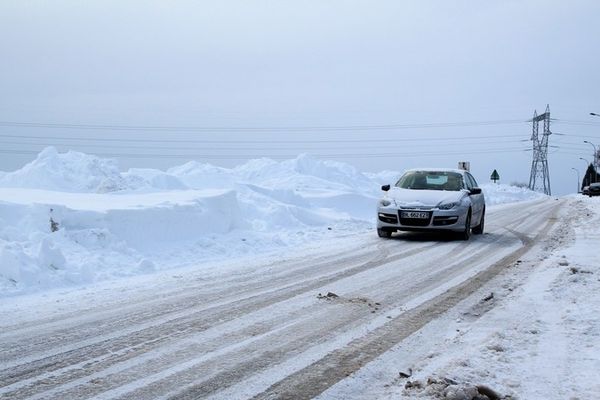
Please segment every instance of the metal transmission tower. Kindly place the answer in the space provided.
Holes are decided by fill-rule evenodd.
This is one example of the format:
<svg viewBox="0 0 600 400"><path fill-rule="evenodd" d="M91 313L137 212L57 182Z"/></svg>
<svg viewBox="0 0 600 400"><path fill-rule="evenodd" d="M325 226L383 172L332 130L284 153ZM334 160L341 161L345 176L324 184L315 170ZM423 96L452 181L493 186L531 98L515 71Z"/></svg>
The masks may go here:
<svg viewBox="0 0 600 400"><path fill-rule="evenodd" d="M551 134L550 129L550 114L549 105L547 105L545 113L538 116L536 110L532 119L533 129L531 139L533 143L533 156L529 184L529 189L537 191L543 191L546 195L551 195L549 171L548 168L548 139ZM538 133L540 121L543 121L543 132L540 139Z"/></svg>

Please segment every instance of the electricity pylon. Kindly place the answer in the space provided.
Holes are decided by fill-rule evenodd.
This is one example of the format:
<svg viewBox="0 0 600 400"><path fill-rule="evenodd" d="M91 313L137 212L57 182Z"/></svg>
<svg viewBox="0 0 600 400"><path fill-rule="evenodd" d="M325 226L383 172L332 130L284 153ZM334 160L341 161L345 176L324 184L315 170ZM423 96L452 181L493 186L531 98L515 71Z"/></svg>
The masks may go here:
<svg viewBox="0 0 600 400"><path fill-rule="evenodd" d="M532 119L533 129L531 139L533 143L533 156L529 184L529 189L536 191L543 191L546 195L551 195L550 180L548 165L548 139L551 134L550 129L550 114L549 105L547 105L545 113L538 116L536 110ZM538 134L539 126L539 121L543 121L543 132L540 139Z"/></svg>

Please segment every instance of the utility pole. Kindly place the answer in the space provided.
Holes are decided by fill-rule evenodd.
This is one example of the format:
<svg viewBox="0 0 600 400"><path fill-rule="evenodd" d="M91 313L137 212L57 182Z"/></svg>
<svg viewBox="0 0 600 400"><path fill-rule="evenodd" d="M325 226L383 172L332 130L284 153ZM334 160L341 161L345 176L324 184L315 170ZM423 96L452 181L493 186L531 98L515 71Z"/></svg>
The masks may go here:
<svg viewBox="0 0 600 400"><path fill-rule="evenodd" d="M580 177L579 170L573 167L570 168L575 171L576 171L577 175L577 189L576 193L580 193Z"/></svg>
<svg viewBox="0 0 600 400"><path fill-rule="evenodd" d="M536 191L543 191L546 195L551 195L550 181L548 165L548 139L551 134L550 127L550 114L549 105L547 105L545 113L538 116L535 110L532 120L532 134L531 138L533 147L533 156L529 184L529 189ZM540 121L543 121L543 132L540 139L538 134Z"/></svg>
<svg viewBox="0 0 600 400"><path fill-rule="evenodd" d="M593 164L591 163L586 159L582 157L579 158L579 159L585 162L586 169L584 173L584 176L582 182L582 187L586 181L587 175L588 175L587 172L588 171L590 166L591 166L593 170ZM588 186L589 186L590 183L592 183L592 177L591 173L588 180L587 178L587 185L584 186Z"/></svg>

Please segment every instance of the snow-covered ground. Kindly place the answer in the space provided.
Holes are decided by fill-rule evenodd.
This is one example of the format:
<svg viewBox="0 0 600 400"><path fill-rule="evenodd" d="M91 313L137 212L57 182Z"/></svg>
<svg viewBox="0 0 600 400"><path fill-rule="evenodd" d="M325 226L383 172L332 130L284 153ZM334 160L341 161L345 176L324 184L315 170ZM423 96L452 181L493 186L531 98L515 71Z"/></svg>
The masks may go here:
<svg viewBox="0 0 600 400"><path fill-rule="evenodd" d="M306 247L323 256L322 264L348 252L360 260L362 242L371 237L380 184L393 183L400 172L361 173L347 164L316 159L303 155L288 161L255 160L231 169L192 162L163 171L140 168L121 173L113 161L75 152L60 154L50 147L29 164L14 172L0 173L0 291L3 326L24 333L36 347L31 359L12 359L15 367L47 356L43 332L27 332L38 323L50 332L65 332L61 314L74 326L93 324L93 318L108 318L122 307L143 310L144 302L129 304L128 296L146 298L150 292L165 290L161 298L146 300L158 307L162 301L176 301L172 294L202 282L212 276L223 278L214 289L215 303L231 301L227 293L250 279L262 295L276 295L278 286L261 292L261 284L269 280L269 273L284 275L269 262L280 259L282 250L296 254L288 259L292 270L304 265L295 259ZM319 395L320 400L422 398L472 399L487 387L506 399L595 399L600 390L600 323L596 315L600 301L600 266L596 261L600 227L600 198L572 196L563 199L528 202L545 196L520 188L504 185L482 184L490 212L503 218L487 221L493 233L469 244L472 254L458 243L405 242L406 251L392 240L380 248L393 252L416 251L417 258L425 246L437 247L436 257L467 259L483 254L490 259L474 261L480 268L520 246L519 241L536 243L518 261L456 305ZM315 298L311 288L285 298L289 311L278 302L233 318L230 328L263 326L254 319L272 315L285 321L321 300ZM88 338L85 332L72 332L74 349L83 349L96 338L109 344L115 328L139 332L139 324L159 324L162 314L154 322L132 311L131 326L104 324ZM561 204L554 227L537 242L527 235L528 206L537 211ZM396 264L351 282L347 290L372 278L374 287L383 284L376 279L399 279ZM372 321L349 330L347 341L369 332L370 322L385 324L392 316L373 314ZM258 376L268 381L284 378L287 372L277 365ZM40 390L34 379L17 380L1 390L11 392L11 386ZM339 302L350 301L350 321L363 316L361 308L343 296ZM238 394L251 389L252 378L229 389ZM64 351L61 335L54 335L50 351ZM220 337L228 321L215 321L214 338ZM283 324L264 334L266 340L279 331L296 326ZM112 309L105 315L97 300L105 298ZM250 339L232 345L243 346L263 337L253 332ZM66 364L55 376L68 376L71 367ZM52 378L55 372L40 369L41 379ZM322 271L317 263L315 288L319 288ZM500 231L512 232L512 241L504 242ZM165 303L167 313L186 313ZM311 310L326 318L327 306ZM81 385L89 385L90 378L82 371ZM223 273L216 268L234 271L230 281ZM144 390L144 379L130 383ZM179 368L188 368L178 359L171 362ZM14 352L20 338L6 348ZM48 391L59 396L62 385ZM67 382L65 390L76 390L76 385ZM297 281L281 281L285 289ZM258 269L260 264L269 266L265 274ZM302 357L291 358L290 364L302 362ZM182 341L178 345L198 344L194 341ZM91 316L81 315L81 310L91 310ZM150 348L147 357L161 350ZM123 369L134 361L125 359ZM258 257L272 261L260 263Z"/></svg>
<svg viewBox="0 0 600 400"><path fill-rule="evenodd" d="M191 265L210 269L220 260L250 257L373 229L376 202L380 194L380 184L393 183L401 172L386 171L376 174L363 174L348 164L319 160L306 155L282 162L266 159L252 160L231 170L193 161L164 171L149 169L133 169L121 173L115 161L77 152L59 153L53 148L47 148L33 161L17 171L0 173L0 297L115 279ZM532 199L543 196L525 189L504 185L482 184L489 205Z"/></svg>
<svg viewBox="0 0 600 400"><path fill-rule="evenodd" d="M490 282L475 295L460 304L443 317L428 325L356 373L325 392L319 399L472 399L482 390L490 389L501 399L596 399L600 390L600 320L597 315L600 302L600 265L597 260L600 237L600 199L571 195L561 216L568 224L556 227L555 232L514 264L511 269Z"/></svg>

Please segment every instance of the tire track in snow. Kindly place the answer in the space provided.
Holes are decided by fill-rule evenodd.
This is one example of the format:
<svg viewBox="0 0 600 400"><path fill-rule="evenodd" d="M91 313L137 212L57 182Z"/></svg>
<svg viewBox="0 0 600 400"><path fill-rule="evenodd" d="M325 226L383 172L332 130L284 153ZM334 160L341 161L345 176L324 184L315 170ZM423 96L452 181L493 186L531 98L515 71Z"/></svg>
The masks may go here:
<svg viewBox="0 0 600 400"><path fill-rule="evenodd" d="M313 290L328 282L332 282L383 265L389 257L388 252L383 249L376 253L375 258L363 264L330 274L313 277L299 283L289 284L288 278L285 285L264 291L255 292L256 288L248 288L252 295L234 301L226 300L221 304L206 307L199 311L176 318L153 323L140 329L136 326L124 331L120 331L107 337L91 339L92 343L74 344L71 349L49 350L54 354L23 364L18 361L10 368L0 371L0 396L7 391L1 387L32 378L44 371L47 377L44 389L64 383L60 375L54 373L75 364L86 364L88 369L98 367L93 361L102 360L102 356L109 354L102 365L123 361L172 340L184 337L192 332L200 332L212 326L237 318L240 313L249 313L253 311L290 298L307 291ZM391 259L403 258L426 251L431 245L414 248L394 254ZM70 369L70 379L90 372L82 369ZM28 344L25 342L20 345L18 350L13 350L14 354L27 348ZM158 331L157 326L166 326L165 330ZM320 267L327 268L326 264Z"/></svg>
<svg viewBox="0 0 600 400"><path fill-rule="evenodd" d="M174 386L173 390L181 389L180 381L184 381L191 376L203 376L201 390L204 395L208 393L209 388L215 388L223 384L223 378L222 374L207 380L208 376L207 370L214 369L220 360L213 360L207 361L199 360L196 366L192 361L183 371L176 367L167 378L163 372L156 373L157 382L148 384L149 379L146 375L138 381L137 386L147 386L126 396L145 398L150 394L169 387ZM307 332L311 335L300 339L294 343L302 343L302 347L312 346L316 343L322 343L324 337L323 332L327 332L328 335L333 333L342 326L346 331L355 326L364 325L372 316L369 308L365 311L363 307L363 312L350 313L345 315L336 315L336 317L344 317L343 323L336 326L319 326ZM287 333L282 333L278 338L270 338L268 343L264 343L263 347L273 347L273 343L286 343L285 337L294 338L305 326L305 321L300 321ZM318 316L323 310L318 305L309 310L305 310L300 316L312 315L314 319L320 319L324 321L331 318L328 313L319 318ZM251 367L243 368L244 374L255 373L259 365L265 361L250 360L244 361L244 365L250 363ZM233 371L241 371L234 364L222 368L230 376L236 375ZM430 260L431 267L439 266L443 259L449 259L444 254L438 258ZM285 344L280 353L288 356L298 349L296 348L289 349ZM244 349L244 353L255 354L258 349ZM465 251L461 251L453 258L460 259ZM415 269L414 274L414 282L421 271ZM400 296L395 300L398 301L411 295L406 293L404 297ZM232 355L230 358L239 360L241 355ZM137 384L133 383L126 386L135 388ZM121 392L125 389L116 389L115 392ZM270 359L269 364L278 361ZM337 343L333 348L343 344ZM270 351L264 354L272 354ZM143 371L149 373L152 371Z"/></svg>
<svg viewBox="0 0 600 400"><path fill-rule="evenodd" d="M523 245L517 250L506 256L478 274L447 291L443 294L426 302L403 315L393 319L383 327L360 338L348 346L337 350L307 367L273 385L265 391L254 396L252 400L275 399L311 399L377 357L420 329L430 321L434 320L472 294L484 284L503 271L503 269L515 262L527 252L542 238L547 234L556 222L556 218L550 218L534 238L518 235L523 241ZM553 216L562 202L551 208Z"/></svg>
<svg viewBox="0 0 600 400"><path fill-rule="evenodd" d="M295 340L291 347L284 346L274 353L270 351L265 351L258 357L250 358L233 365L187 365L184 371L176 371L167 378L163 376L146 386L147 382L139 382L140 390L125 393L122 398L132 397L147 398L152 393L156 393L170 388L173 398L204 398L220 388L234 382L244 381L242 385L246 385L245 379L254 374L261 369L267 368L272 365L278 365L285 360L296 354L299 346L306 347L318 342L317 347L323 347L329 343L323 343L323 337L332 334L337 337L337 332L331 330L334 328L325 329L326 335L321 332L312 337L305 338L299 342ZM461 261L468 265L474 262L480 262L486 255L483 248L478 254ZM216 367L224 372L207 379L207 367ZM197 381L201 381L181 392L181 382L192 381L194 376ZM432 279L428 281L439 282L444 278L452 278L452 276L443 276L443 273L439 273L438 279ZM332 350L341 347L346 343L339 344L334 341L334 345L328 347ZM257 350L245 349L245 353L255 354ZM275 346L268 343L264 346L272 350ZM285 340L271 341L271 343L285 343ZM220 396L217 393L216 398L230 398L230 396ZM231 357L239 360L240 355L236 354ZM439 260L434 260L432 264L439 264ZM115 389L114 393L120 393L119 389ZM515 241L507 238L505 242ZM276 359L273 354L279 355ZM321 357L326 354L317 354Z"/></svg>
<svg viewBox="0 0 600 400"><path fill-rule="evenodd" d="M201 296L216 297L226 289L238 291L243 289L253 282L264 283L264 278L254 271L248 273L237 274L232 277L221 275L219 280L211 280L210 285L202 286L202 282L193 282L185 287L159 293L153 292L143 298L135 298L135 303L131 304L129 300L109 305L100 310L96 307L69 312L47 319L43 318L15 326L3 326L0 335L0 339L7 344L11 340L20 341L23 333L29 334L31 340L37 335L39 339L46 347L49 343L46 332L51 331L61 335L61 340L70 339L66 335L73 332L71 327L77 327L80 332L89 327L93 327L99 324L109 330L121 324L124 317L130 324L137 320L144 321L151 317L167 314L181 308L181 304L192 303ZM320 266L328 264L337 257L343 258L347 262L356 262L366 257L372 258L373 254L363 249L358 249L353 253L349 255L341 253L315 258L315 264L307 268L306 262L293 259L288 262L288 268L273 275L273 279L289 278L292 274L303 274L309 272L310 268L316 269ZM259 269L271 269L276 262L260 265ZM36 335L31 334L31 327L36 327ZM120 317L114 317L117 310Z"/></svg>

